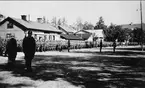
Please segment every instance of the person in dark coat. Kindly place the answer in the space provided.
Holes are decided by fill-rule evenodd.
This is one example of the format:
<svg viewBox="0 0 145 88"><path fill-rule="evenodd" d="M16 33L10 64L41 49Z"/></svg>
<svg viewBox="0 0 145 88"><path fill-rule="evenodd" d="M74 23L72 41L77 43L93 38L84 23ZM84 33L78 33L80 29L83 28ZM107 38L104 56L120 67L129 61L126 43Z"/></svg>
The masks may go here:
<svg viewBox="0 0 145 88"><path fill-rule="evenodd" d="M100 52L102 52L102 48L103 44L102 43L102 38L100 41Z"/></svg>
<svg viewBox="0 0 145 88"><path fill-rule="evenodd" d="M23 39L23 45L22 43L23 51L25 56L24 60L25 58L25 62L26 70L30 72L32 71L31 65L32 61L32 60L34 57L36 49L36 44L35 40L32 36L32 31L28 31L28 36Z"/></svg>
<svg viewBox="0 0 145 88"><path fill-rule="evenodd" d="M117 40L113 41L113 51L115 54L116 45L116 41Z"/></svg>
<svg viewBox="0 0 145 88"><path fill-rule="evenodd" d="M8 55L8 65L14 66L17 53L17 42L15 38L14 39L14 35L11 35L10 39L7 41L6 48L6 52Z"/></svg>

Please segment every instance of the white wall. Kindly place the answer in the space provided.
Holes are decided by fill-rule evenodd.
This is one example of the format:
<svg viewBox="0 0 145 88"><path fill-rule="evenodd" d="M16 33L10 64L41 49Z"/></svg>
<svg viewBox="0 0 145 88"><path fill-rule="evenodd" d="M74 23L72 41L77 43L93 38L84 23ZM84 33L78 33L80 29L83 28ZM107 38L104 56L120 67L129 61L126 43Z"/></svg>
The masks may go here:
<svg viewBox="0 0 145 88"><path fill-rule="evenodd" d="M15 34L16 39L21 40L19 39L23 39L25 35L23 30L14 25L13 24L13 28L8 29L7 26L8 22L6 22L0 26L0 36L5 39L6 38L6 34L9 33Z"/></svg>

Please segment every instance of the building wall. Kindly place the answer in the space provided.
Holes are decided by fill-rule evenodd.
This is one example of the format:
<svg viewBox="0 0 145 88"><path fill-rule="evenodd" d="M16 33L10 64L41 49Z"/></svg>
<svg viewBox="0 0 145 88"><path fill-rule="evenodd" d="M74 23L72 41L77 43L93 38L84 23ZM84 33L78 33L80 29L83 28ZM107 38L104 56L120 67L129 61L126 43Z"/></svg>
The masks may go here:
<svg viewBox="0 0 145 88"><path fill-rule="evenodd" d="M60 35L56 33L49 33L37 32L33 32L33 36L36 40L41 41L57 41L62 40L60 37Z"/></svg>
<svg viewBox="0 0 145 88"><path fill-rule="evenodd" d="M6 22L0 26L0 37L4 38L5 39L7 34L14 34L16 39L20 40L24 38L25 35L23 30L14 25L13 24L13 28L7 28L7 24L10 23L8 21Z"/></svg>
<svg viewBox="0 0 145 88"><path fill-rule="evenodd" d="M23 30L18 27L14 25L13 24L13 28L7 28L7 24L10 23L8 21L6 22L0 26L0 37L1 37L5 39L6 39L6 35L9 34L14 34L16 39L18 40L22 40L25 36L25 34ZM56 41L65 40L61 38L60 39L60 35L56 33L48 33L33 31L33 37L38 40L43 41L46 39L46 41Z"/></svg>

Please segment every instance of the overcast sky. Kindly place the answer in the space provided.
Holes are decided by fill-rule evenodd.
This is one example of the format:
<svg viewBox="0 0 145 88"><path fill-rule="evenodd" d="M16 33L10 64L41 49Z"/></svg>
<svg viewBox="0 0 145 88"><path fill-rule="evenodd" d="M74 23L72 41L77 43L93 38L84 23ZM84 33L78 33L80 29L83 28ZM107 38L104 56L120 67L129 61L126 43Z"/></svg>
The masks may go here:
<svg viewBox="0 0 145 88"><path fill-rule="evenodd" d="M101 15L104 18L105 24L109 25L111 22L115 24L128 24L132 22L135 23L140 23L140 10L139 12L140 6L140 1L0 1L0 13L5 14L3 15L17 18L20 18L20 15L25 14L27 15L30 14L30 18L32 21L36 21L36 18L45 16L49 21L54 17L55 17L59 18L64 17L67 19L67 23L71 25L72 24L76 22L76 19L81 18L83 22L86 21L90 22L94 25L95 25ZM143 1L143 20L145 23L145 1ZM138 8L138 12L137 10Z"/></svg>

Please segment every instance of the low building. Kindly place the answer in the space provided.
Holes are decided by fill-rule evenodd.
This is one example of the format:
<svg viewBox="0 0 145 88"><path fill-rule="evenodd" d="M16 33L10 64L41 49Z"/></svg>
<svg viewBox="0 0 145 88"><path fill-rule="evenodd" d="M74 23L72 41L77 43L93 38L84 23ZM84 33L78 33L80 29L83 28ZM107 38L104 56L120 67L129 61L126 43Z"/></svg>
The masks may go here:
<svg viewBox="0 0 145 88"><path fill-rule="evenodd" d="M72 34L78 31L75 30L75 29L70 26L69 26L65 24L64 25L60 25L58 26L59 30L60 30L64 33L62 34Z"/></svg>
<svg viewBox="0 0 145 88"><path fill-rule="evenodd" d="M94 41L99 41L101 40L99 39L104 40L104 36L105 38L104 34L103 29L99 29L95 30L81 30L75 33L78 35L83 36L83 39L84 37L86 41L91 41L89 42Z"/></svg>
<svg viewBox="0 0 145 88"><path fill-rule="evenodd" d="M27 37L27 31L29 30L33 31L33 37L37 40L60 40L60 35L58 35L62 33L63 32L54 27L49 24L45 23L42 23L40 20L40 18L38 22L31 21L27 21L26 16L27 15L23 15L22 14L21 19L14 18L12 17L8 17L1 22L0 25L0 37L5 39L9 37L10 35L14 35L17 40L22 40L26 35Z"/></svg>
<svg viewBox="0 0 145 88"><path fill-rule="evenodd" d="M131 23L132 24L125 24L119 25L123 28L127 28L133 30L136 28L141 28L141 24L137 23L139 24L135 24ZM145 23L143 23L143 30L145 30Z"/></svg>

